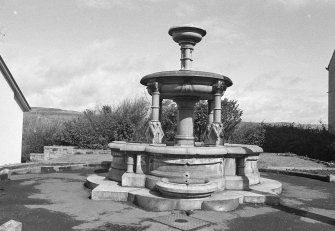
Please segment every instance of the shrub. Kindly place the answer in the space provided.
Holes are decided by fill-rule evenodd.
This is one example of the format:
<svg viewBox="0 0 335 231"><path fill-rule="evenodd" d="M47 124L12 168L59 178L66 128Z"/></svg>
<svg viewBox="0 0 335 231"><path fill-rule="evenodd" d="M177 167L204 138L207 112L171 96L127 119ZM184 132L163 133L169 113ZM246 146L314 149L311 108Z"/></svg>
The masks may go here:
<svg viewBox="0 0 335 231"><path fill-rule="evenodd" d="M176 132L177 126L177 105L171 100L163 100L162 107L162 115L161 122L162 128L164 132L163 142L169 141L173 141Z"/></svg>
<svg viewBox="0 0 335 231"><path fill-rule="evenodd" d="M23 125L22 148L22 155L21 162L25 162L29 160L29 153L42 153L44 149L44 146L59 144L60 146L67 143L62 142L60 138L63 127L64 120L51 119L40 117L34 115L24 116Z"/></svg>
<svg viewBox="0 0 335 231"><path fill-rule="evenodd" d="M225 135L226 140L232 133L235 128L241 121L241 117L243 112L238 107L237 101L229 100L226 98L221 101L222 111L221 110L222 118L222 122L224 127ZM163 100L162 119L161 121L163 130L165 134L164 141L173 141L176 130L177 124L177 106L173 101L169 100ZM195 104L194 111L194 133L195 141L202 141L202 137L205 131L207 122L208 114L208 110L207 101L200 101Z"/></svg>
<svg viewBox="0 0 335 231"><path fill-rule="evenodd" d="M84 111L83 115L71 121L65 122L64 126L64 130L62 134L62 138L64 142L84 148L91 148L95 149L99 148L107 148L108 143L115 140L121 140L128 141L135 140L140 141L144 140L145 127L148 119L149 102L143 98L139 98L130 100L129 99L125 100L118 105L114 107L107 105L99 107L94 110L88 110Z"/></svg>
<svg viewBox="0 0 335 231"><path fill-rule="evenodd" d="M265 129L263 124L255 123L240 123L229 138L229 143L245 144L249 144L261 146L261 148L264 144L265 138Z"/></svg>
<svg viewBox="0 0 335 231"><path fill-rule="evenodd" d="M264 124L265 133L264 150L268 152L290 152L299 155L307 156L311 158L323 160L328 161L334 160L335 145L335 135L329 132L323 124L321 127L313 127L310 125L297 125L293 123L289 124L275 125L268 124Z"/></svg>

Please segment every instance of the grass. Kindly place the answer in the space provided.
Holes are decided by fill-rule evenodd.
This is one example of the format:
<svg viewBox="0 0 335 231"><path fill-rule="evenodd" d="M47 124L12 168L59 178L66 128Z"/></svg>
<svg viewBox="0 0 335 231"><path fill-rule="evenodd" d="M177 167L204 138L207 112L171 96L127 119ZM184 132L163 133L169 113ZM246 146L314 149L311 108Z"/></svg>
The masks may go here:
<svg viewBox="0 0 335 231"><path fill-rule="evenodd" d="M262 153L259 158L258 165L259 168L274 167L300 167L298 168L305 167L311 167L315 168L320 167L327 167L324 165L310 160L306 160L296 155L285 155L278 153Z"/></svg>
<svg viewBox="0 0 335 231"><path fill-rule="evenodd" d="M30 112L26 112L24 113L24 117L25 119L30 118L39 118L53 120L60 120L65 121L73 119L77 117L82 113L77 111L67 110L52 108L36 107L32 107L32 109Z"/></svg>

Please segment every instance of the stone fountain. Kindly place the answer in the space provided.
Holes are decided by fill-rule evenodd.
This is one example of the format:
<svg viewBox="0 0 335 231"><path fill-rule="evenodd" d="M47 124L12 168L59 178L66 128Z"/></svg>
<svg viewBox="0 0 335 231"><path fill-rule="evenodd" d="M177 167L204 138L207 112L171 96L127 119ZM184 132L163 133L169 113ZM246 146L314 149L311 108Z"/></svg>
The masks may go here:
<svg viewBox="0 0 335 231"><path fill-rule="evenodd" d="M201 209L219 211L229 211L235 209L240 203L278 203L278 195L281 191L281 183L272 180L261 178L257 165L258 156L263 150L256 145L225 144L223 139L224 133L221 115L221 98L228 87L232 86L232 80L223 75L209 72L191 70L192 54L195 45L200 42L206 34L205 29L189 25L170 28L168 33L180 47L181 53L181 69L176 71L166 71L153 73L145 76L141 79L140 83L145 86L152 97L151 118L146 133L147 143L128 143L121 141L115 141L109 144L113 158L109 172L107 177L92 175L87 178L87 184L92 190L92 199L101 200L130 201L145 209L153 211L186 210ZM168 145L161 143L164 135L160 120L163 99L170 99L177 103L178 108L177 130L173 145ZM201 100L208 100L208 119L206 131L203 135L204 143L195 143L193 133L193 112L195 103Z"/></svg>

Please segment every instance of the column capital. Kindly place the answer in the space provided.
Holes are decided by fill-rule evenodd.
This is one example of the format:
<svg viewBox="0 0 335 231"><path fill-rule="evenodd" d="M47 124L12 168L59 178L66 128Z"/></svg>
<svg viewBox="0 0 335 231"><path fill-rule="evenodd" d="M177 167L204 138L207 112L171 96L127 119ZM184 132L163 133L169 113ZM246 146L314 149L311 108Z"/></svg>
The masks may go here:
<svg viewBox="0 0 335 231"><path fill-rule="evenodd" d="M149 94L155 93L159 93L159 83L156 81L151 82L147 83L147 89Z"/></svg>
<svg viewBox="0 0 335 231"><path fill-rule="evenodd" d="M222 94L226 89L225 83L221 80L218 80L217 82L213 84L213 93L216 94Z"/></svg>

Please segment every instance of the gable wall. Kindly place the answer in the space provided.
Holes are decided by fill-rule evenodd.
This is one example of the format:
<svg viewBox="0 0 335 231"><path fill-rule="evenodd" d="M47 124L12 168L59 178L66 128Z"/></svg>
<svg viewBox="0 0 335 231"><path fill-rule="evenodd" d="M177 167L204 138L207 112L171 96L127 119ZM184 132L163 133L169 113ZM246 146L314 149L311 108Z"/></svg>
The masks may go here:
<svg viewBox="0 0 335 231"><path fill-rule="evenodd" d="M14 98L14 94L12 90L0 71L0 135L0 166L6 164L20 163L21 161L22 130L23 122L23 115L22 111L17 103Z"/></svg>

